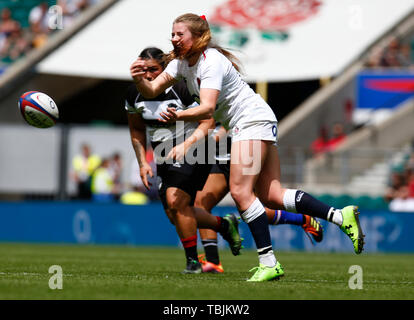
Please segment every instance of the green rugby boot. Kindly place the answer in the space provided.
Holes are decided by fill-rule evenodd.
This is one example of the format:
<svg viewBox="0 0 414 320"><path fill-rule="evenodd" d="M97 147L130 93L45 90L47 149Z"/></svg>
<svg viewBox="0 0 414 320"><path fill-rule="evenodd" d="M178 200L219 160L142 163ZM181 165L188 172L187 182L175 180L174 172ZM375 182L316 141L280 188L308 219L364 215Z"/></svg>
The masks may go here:
<svg viewBox="0 0 414 320"><path fill-rule="evenodd" d="M235 214L226 214L222 219L226 220L228 223L228 229L221 233L222 237L228 242L231 249L232 254L235 256L240 255L240 251L242 247L242 240L243 240L240 236L238 229L238 226L239 222Z"/></svg>
<svg viewBox="0 0 414 320"><path fill-rule="evenodd" d="M198 274L202 273L202 266L200 262L191 258L190 257L187 261L186 269L185 269L180 273L185 274Z"/></svg>
<svg viewBox="0 0 414 320"><path fill-rule="evenodd" d="M250 270L249 272L251 272L255 271L255 272L251 278L246 281L253 282L259 282L275 280L279 280L281 278L280 277L284 276L284 271L282 267L278 261L274 268L272 267L268 267L264 265L260 264L259 267L255 267Z"/></svg>
<svg viewBox="0 0 414 320"><path fill-rule="evenodd" d="M345 207L341 210L343 219L342 226L341 224L340 229L350 238L353 243L355 254L359 254L363 251L363 247L365 243L364 240L365 235L363 233L360 224L358 216L359 216L358 207L353 205Z"/></svg>

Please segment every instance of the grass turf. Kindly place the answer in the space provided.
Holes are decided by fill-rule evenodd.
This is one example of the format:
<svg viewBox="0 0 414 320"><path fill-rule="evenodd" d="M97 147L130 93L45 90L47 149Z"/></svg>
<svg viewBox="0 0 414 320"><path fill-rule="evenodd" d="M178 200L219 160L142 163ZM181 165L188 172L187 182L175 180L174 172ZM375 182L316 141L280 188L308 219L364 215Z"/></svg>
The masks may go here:
<svg viewBox="0 0 414 320"><path fill-rule="evenodd" d="M277 252L277 257L285 270L285 276L281 280L262 283L249 283L245 281L250 275L249 269L258 264L257 255L253 250L245 250L241 256L233 257L228 249L220 252L222 262L225 270L225 274L180 275L184 267L184 255L182 249L173 248L104 246L55 245L33 244L14 244L2 243L0 247L0 299L126 299L153 300L237 300L326 299L414 299L414 254L362 254L358 256L354 254L287 252ZM48 272L50 265L60 265L63 270L63 290L51 290L48 285L51 276ZM363 270L363 290L351 290L348 285L349 278L353 275L348 272L350 265L360 265Z"/></svg>

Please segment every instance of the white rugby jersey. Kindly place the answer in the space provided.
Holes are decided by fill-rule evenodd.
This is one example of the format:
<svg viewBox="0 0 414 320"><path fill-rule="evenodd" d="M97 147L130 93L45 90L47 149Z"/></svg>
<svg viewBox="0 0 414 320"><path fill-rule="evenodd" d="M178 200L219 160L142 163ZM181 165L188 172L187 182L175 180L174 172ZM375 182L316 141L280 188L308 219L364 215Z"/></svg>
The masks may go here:
<svg viewBox="0 0 414 320"><path fill-rule="evenodd" d="M184 79L188 89L195 100L199 103L200 88L204 88L215 89L220 91L214 116L215 120L219 122L227 129L232 129L237 123L241 123L261 121L277 121L275 116L269 105L262 99L260 95L255 93L241 77L240 73L235 69L230 60L214 48L207 48L200 56L196 64L189 68L188 61L175 59L170 62L165 70L170 75L176 79Z"/></svg>
<svg viewBox="0 0 414 320"><path fill-rule="evenodd" d="M125 101L125 108L128 113L137 113L141 115L146 125L147 134L151 142L163 142L185 136L198 127L198 122L184 122L184 125L180 124L163 123L157 120L161 118L160 113L166 111L167 107L172 107L176 108L178 112L198 105L190 95L183 81L182 81L167 89L164 93L152 99L146 99L139 93L134 84L129 87L127 93Z"/></svg>

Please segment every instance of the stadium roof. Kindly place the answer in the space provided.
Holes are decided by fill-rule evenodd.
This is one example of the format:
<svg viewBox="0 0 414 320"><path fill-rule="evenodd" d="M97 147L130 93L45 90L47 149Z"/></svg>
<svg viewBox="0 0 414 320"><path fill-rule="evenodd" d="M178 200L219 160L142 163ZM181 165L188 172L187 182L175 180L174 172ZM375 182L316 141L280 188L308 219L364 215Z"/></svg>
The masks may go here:
<svg viewBox="0 0 414 320"><path fill-rule="evenodd" d="M414 9L414 2L410 0L389 1L385 0L269 0L175 0L151 1L121 0L44 60L37 67L38 72L45 73L113 79L130 79L129 67L142 49L148 46L157 46L166 51L171 50L170 35L172 22L175 17L186 12L192 12L205 15L212 28L214 38L222 46L235 49L235 53L242 61L247 81L285 81L311 79L337 75L370 46L376 40Z"/></svg>

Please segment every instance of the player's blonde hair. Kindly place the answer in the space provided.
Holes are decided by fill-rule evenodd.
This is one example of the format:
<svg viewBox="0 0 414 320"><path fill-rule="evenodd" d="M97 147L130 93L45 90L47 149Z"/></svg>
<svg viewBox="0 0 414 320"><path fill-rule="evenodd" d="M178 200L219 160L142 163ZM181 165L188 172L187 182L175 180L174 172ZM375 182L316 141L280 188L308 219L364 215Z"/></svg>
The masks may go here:
<svg viewBox="0 0 414 320"><path fill-rule="evenodd" d="M206 20L195 14L190 13L186 13L176 18L173 23L185 23L192 35L193 39L193 44L190 50L184 56L180 56L173 50L168 54L166 58L168 62L174 59L185 59L190 57L194 55L198 55L208 48L214 48L220 52L229 59L237 71L241 72L240 62L232 53L218 45L212 42L212 37L208 22Z"/></svg>

